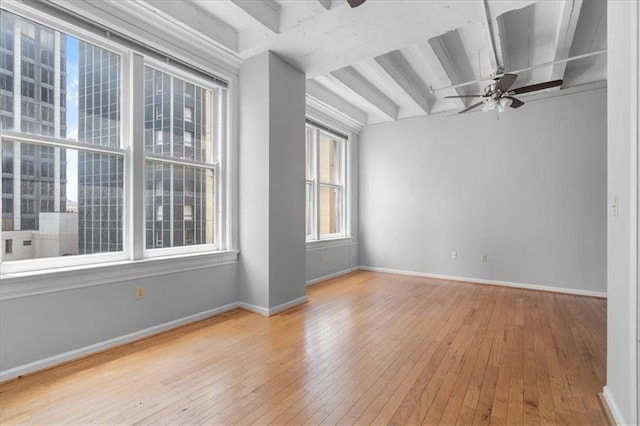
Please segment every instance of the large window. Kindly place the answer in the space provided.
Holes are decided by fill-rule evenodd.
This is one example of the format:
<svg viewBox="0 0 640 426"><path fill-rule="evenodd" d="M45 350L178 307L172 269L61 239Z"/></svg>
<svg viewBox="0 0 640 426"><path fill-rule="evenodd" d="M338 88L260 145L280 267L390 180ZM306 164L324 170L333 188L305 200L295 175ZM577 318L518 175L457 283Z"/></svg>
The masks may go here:
<svg viewBox="0 0 640 426"><path fill-rule="evenodd" d="M146 165L145 224L147 249L205 244L215 244L215 178L217 174L215 129L222 90L218 88L208 88L147 65L145 71L145 145Z"/></svg>
<svg viewBox="0 0 640 426"><path fill-rule="evenodd" d="M2 255L3 273L132 258L134 252L149 256L173 254L181 246L186 252L222 250L220 230L220 151L224 141L223 121L227 104L225 87L221 81L183 67L170 67L145 56L144 62L133 60L134 49L88 36L75 37L71 26L51 22L34 12L33 18L0 10L0 110L2 173L2 237L5 249ZM143 198L144 217L135 213L135 194ZM144 100L134 99L135 84L143 85ZM144 229L142 243L133 234ZM144 135L143 140L132 140L130 135ZM142 194L135 188L145 188Z"/></svg>
<svg viewBox="0 0 640 426"><path fill-rule="evenodd" d="M345 175L346 137L330 130L308 122L306 127L306 237L308 241L313 240L337 238L346 236L345 203Z"/></svg>

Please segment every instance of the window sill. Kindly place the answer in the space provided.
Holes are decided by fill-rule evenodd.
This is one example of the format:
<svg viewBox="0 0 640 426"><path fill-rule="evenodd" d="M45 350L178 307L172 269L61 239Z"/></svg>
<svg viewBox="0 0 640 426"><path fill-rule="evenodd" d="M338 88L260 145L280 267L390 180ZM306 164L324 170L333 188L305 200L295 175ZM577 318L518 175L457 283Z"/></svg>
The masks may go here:
<svg viewBox="0 0 640 426"><path fill-rule="evenodd" d="M353 237L339 237L335 238L318 240L310 240L306 242L306 251L312 251L321 250L357 244L357 242L355 242Z"/></svg>
<svg viewBox="0 0 640 426"><path fill-rule="evenodd" d="M0 300L10 299L28 296L95 286L127 281L187 271L220 266L237 263L239 251L235 250L167 256L143 259L134 261L129 260L88 265L6 274L2 274L0 286Z"/></svg>

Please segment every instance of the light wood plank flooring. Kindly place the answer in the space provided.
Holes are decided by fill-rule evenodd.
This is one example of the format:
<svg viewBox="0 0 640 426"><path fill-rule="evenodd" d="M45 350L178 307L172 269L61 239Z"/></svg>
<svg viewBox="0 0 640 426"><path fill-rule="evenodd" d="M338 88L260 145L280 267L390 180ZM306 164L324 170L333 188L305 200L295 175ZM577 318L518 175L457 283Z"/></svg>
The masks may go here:
<svg viewBox="0 0 640 426"><path fill-rule="evenodd" d="M601 299L361 271L308 288L310 302L270 318L238 310L0 385L0 423L59 424L378 424L607 424L597 398L605 382L606 326L606 301Z"/></svg>

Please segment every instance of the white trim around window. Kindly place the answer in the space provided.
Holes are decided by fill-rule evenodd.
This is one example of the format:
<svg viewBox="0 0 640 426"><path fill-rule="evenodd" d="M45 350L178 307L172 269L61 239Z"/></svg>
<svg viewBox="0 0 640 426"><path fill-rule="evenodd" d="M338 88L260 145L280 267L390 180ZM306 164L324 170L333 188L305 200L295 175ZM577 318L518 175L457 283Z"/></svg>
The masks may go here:
<svg viewBox="0 0 640 426"><path fill-rule="evenodd" d="M348 225L349 210L348 197L348 138L338 131L332 131L322 124L307 120L305 133L306 165L306 242L341 239L348 237L350 233Z"/></svg>
<svg viewBox="0 0 640 426"><path fill-rule="evenodd" d="M237 77L220 75L221 81L230 81L228 89L198 73L186 71L184 66L174 67L149 57L144 57L128 46L121 46L86 29L77 27L57 17L50 16L37 9L12 2L3 3L2 9L26 19L115 54L120 58L119 76L120 80L120 115L118 148L60 138L28 134L21 131L2 130L1 141L37 144L63 150L114 156L122 161L122 222L121 251L15 260L6 260L0 254L0 263L3 282L12 281L20 277L57 271L70 271L94 266L98 267L125 262L134 264L145 259L193 256L224 256L233 251L234 240L232 219L235 213L226 210L235 205L235 196L230 193L237 184L227 174L231 169L227 163L236 160L227 146L235 126L226 122L235 115L228 111L232 102L229 95L232 85L237 83ZM153 67L217 93L212 102L217 116L209 118L215 124L211 130L215 143L212 148L216 152L206 161L191 159L187 156L169 157L157 156L153 154L145 155L144 144L144 66ZM162 161L172 166L209 171L214 176L211 180L211 202L205 208L212 210L205 217L211 221L212 236L209 242L192 245L145 249L145 164L149 161ZM184 221L193 224L197 214L194 206L190 204L189 216ZM192 125L197 111L190 109L191 115L184 120ZM184 146L191 149L196 142L194 138ZM160 190L152 189L151 196L158 195ZM173 204L169 210L172 220L174 213ZM185 128L184 132L194 132ZM183 241L193 241L186 237ZM21 201L13 199L14 204Z"/></svg>

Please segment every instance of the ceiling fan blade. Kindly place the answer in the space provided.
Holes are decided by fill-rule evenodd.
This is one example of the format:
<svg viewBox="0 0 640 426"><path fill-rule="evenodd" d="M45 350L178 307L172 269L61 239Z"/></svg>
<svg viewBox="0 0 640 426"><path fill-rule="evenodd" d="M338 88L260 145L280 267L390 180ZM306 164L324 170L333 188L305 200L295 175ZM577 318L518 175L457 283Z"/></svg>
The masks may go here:
<svg viewBox="0 0 640 426"><path fill-rule="evenodd" d="M489 97L486 95L453 95L451 96L446 96L443 98L472 98L485 97Z"/></svg>
<svg viewBox="0 0 640 426"><path fill-rule="evenodd" d="M555 87L562 85L563 81L564 80L556 80L525 86L511 90L509 93L518 94L527 93L531 92L550 88Z"/></svg>
<svg viewBox="0 0 640 426"><path fill-rule="evenodd" d="M347 0L347 1L351 8L354 8L359 6L363 4L366 0Z"/></svg>
<svg viewBox="0 0 640 426"><path fill-rule="evenodd" d="M474 104L466 108L459 112L458 113L458 114L462 114L471 110L483 104L484 102L485 101L481 101L481 102Z"/></svg>
<svg viewBox="0 0 640 426"><path fill-rule="evenodd" d="M497 81L496 86L496 90L504 93L508 91L508 89L512 86L515 81L517 77L517 74L505 74Z"/></svg>
<svg viewBox="0 0 640 426"><path fill-rule="evenodd" d="M510 105L511 108L518 108L524 105L524 102L516 98L509 96L505 96L506 99L510 99L512 102Z"/></svg>

